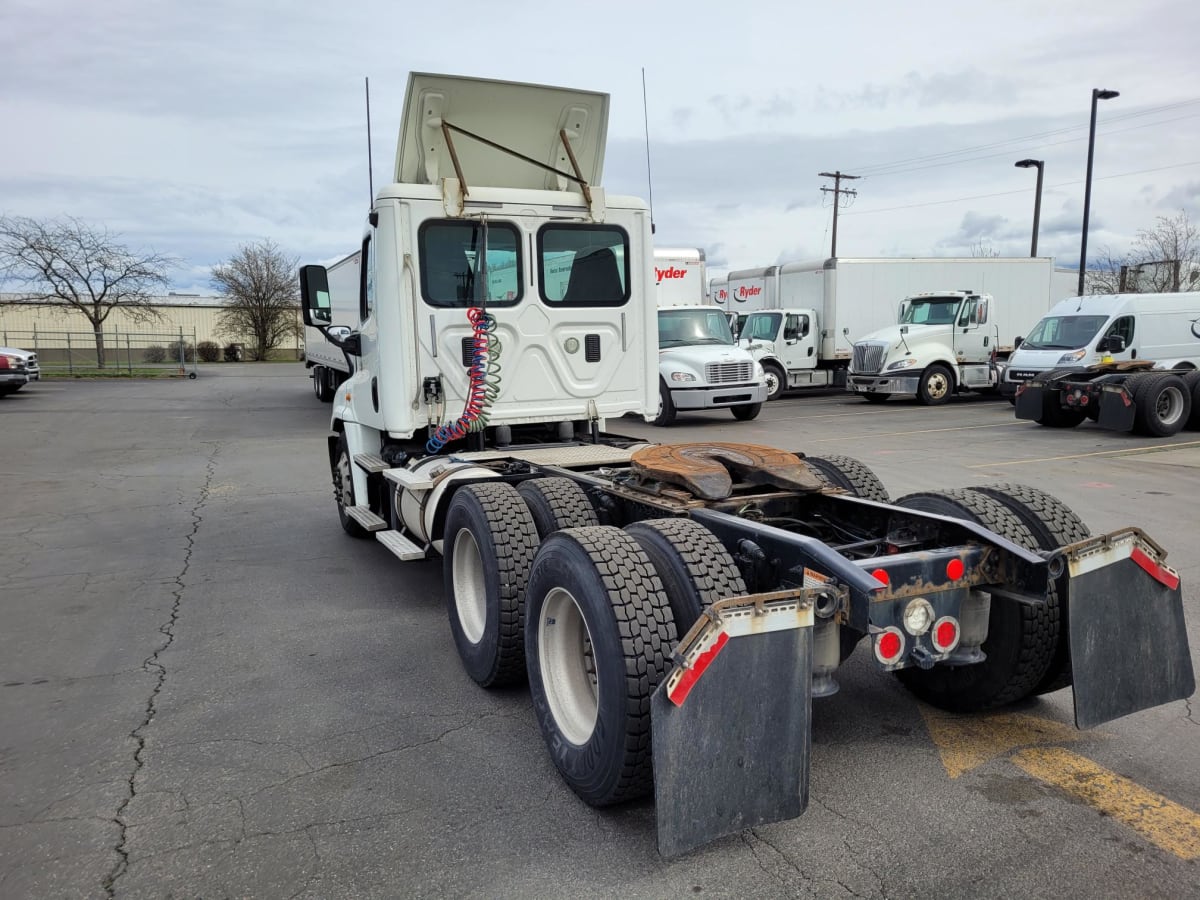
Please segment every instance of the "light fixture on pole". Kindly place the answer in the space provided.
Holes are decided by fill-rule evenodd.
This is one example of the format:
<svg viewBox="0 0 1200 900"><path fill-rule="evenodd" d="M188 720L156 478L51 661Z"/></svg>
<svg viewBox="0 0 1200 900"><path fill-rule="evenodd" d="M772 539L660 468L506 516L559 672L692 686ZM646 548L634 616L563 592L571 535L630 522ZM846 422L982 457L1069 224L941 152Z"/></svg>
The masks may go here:
<svg viewBox="0 0 1200 900"><path fill-rule="evenodd" d="M1091 189L1096 124L1097 106L1099 100L1113 99L1119 96L1119 92L1105 89L1093 89L1092 94L1087 166L1085 181L1085 194L1083 215L1081 249L1079 264L1078 295L1082 296L1084 292Z"/></svg>
<svg viewBox="0 0 1200 900"><path fill-rule="evenodd" d="M1036 257L1037 253L1043 181L1044 160L1024 159L1014 163L1015 167L1026 168L1036 167L1037 173L1031 247L1031 257Z"/></svg>

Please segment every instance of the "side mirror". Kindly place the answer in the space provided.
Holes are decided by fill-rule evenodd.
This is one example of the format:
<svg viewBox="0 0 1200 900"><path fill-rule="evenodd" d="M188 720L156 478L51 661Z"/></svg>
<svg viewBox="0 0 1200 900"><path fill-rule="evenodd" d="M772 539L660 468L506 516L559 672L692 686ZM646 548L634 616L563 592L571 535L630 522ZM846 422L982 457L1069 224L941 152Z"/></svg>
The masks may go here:
<svg viewBox="0 0 1200 900"><path fill-rule="evenodd" d="M1022 344L1023 344L1024 340L1023 336L1017 336L1014 340L1014 349L1019 349Z"/></svg>
<svg viewBox="0 0 1200 900"><path fill-rule="evenodd" d="M348 335L340 341L339 345L346 354L353 356L361 356L362 351L361 344L361 335L355 332Z"/></svg>
<svg viewBox="0 0 1200 900"><path fill-rule="evenodd" d="M900 327L900 333L903 335L907 335L909 332L909 328L906 324Z"/></svg>
<svg viewBox="0 0 1200 900"><path fill-rule="evenodd" d="M1097 348L1099 351L1116 352L1123 352L1126 348L1126 342L1124 337L1119 335L1109 335L1101 340Z"/></svg>
<svg viewBox="0 0 1200 900"><path fill-rule="evenodd" d="M347 326L332 326L326 332L328 337L335 342L342 342L352 333L352 329Z"/></svg>
<svg viewBox="0 0 1200 900"><path fill-rule="evenodd" d="M322 266L308 264L300 269L301 305L303 321L308 326L318 327L330 325L332 318L330 296L326 269Z"/></svg>

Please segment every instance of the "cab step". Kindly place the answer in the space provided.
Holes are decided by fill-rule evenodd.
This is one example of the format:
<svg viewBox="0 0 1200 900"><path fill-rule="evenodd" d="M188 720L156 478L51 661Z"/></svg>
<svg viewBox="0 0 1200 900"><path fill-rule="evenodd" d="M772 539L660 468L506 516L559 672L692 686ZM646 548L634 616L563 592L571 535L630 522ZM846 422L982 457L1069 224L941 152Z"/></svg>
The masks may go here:
<svg viewBox="0 0 1200 900"><path fill-rule="evenodd" d="M369 532L379 532L388 528L388 523L365 506L352 506L345 509L346 515L356 522L365 530Z"/></svg>
<svg viewBox="0 0 1200 900"><path fill-rule="evenodd" d="M356 465L370 474L377 474L385 471L391 468L378 454L359 453L354 455L354 461Z"/></svg>
<svg viewBox="0 0 1200 900"><path fill-rule="evenodd" d="M402 467L390 468L383 472L384 478L398 485L411 491L428 490L433 488L434 482L424 475Z"/></svg>
<svg viewBox="0 0 1200 900"><path fill-rule="evenodd" d="M426 554L423 548L396 530L383 530L376 533L376 539L398 558L405 561L424 559Z"/></svg>

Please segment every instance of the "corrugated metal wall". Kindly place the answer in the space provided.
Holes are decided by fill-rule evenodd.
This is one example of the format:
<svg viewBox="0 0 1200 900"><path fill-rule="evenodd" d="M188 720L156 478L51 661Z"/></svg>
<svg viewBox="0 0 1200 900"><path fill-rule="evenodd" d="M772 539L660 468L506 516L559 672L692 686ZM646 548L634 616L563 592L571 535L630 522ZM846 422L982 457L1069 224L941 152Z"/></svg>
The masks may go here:
<svg viewBox="0 0 1200 900"><path fill-rule="evenodd" d="M113 310L103 326L106 333L136 333L177 334L181 328L186 339L191 342L193 332L197 341L213 341L223 346L232 341L249 342L249 336L231 336L219 332L219 315L222 309L220 305L176 304L164 303L156 306L162 318L139 322L119 307ZM26 335L36 331L39 335L39 344L44 347L65 346L65 338L52 336L53 332L91 333L91 325L81 313L69 307L45 307L0 303L0 343L9 345L4 333L11 332ZM298 351L303 348L302 325L299 337L285 339L278 352ZM295 314L297 323L302 322L298 308Z"/></svg>

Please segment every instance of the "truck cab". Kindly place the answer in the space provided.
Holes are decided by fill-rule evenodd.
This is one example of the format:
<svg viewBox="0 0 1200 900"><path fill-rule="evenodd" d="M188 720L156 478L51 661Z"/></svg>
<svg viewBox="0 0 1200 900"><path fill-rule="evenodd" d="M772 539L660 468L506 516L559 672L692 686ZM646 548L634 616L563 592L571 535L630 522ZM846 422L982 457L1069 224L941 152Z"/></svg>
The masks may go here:
<svg viewBox="0 0 1200 900"><path fill-rule="evenodd" d="M871 333L855 343L846 388L872 402L882 402L895 393L915 395L924 405L938 405L958 391L996 388L999 384L1000 370L996 358L1000 332L992 320L992 295L963 291L940 291L917 294L906 298L900 304L897 324Z"/></svg>
<svg viewBox="0 0 1200 900"><path fill-rule="evenodd" d="M804 387L817 387L844 383L845 368L823 368L820 355L821 325L817 310L804 308L788 308L749 313L739 337L739 344L747 349L763 367L768 387L768 400L778 399L787 388Z"/></svg>
<svg viewBox="0 0 1200 900"><path fill-rule="evenodd" d="M674 420L677 410L729 409L736 419L743 421L757 417L767 396L768 388L763 369L747 351L735 345L725 311L714 305L692 305L661 308L658 313L660 400L655 425L668 425Z"/></svg>

